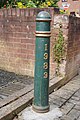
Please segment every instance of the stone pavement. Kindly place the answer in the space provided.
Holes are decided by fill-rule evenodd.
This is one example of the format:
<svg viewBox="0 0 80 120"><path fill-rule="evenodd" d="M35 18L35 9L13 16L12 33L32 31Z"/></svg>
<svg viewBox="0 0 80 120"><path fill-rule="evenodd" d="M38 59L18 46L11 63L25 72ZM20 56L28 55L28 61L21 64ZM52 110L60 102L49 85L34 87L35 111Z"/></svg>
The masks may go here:
<svg viewBox="0 0 80 120"><path fill-rule="evenodd" d="M6 98L10 95L11 95L16 92L28 86L33 84L33 78L28 76L18 75L12 72L5 71L0 69L0 101L4 99L5 98Z"/></svg>
<svg viewBox="0 0 80 120"><path fill-rule="evenodd" d="M19 113L24 109L30 104L32 103L34 89L33 91L33 78L32 78L28 76L26 76L18 75L14 73L1 70L0 71L0 120L12 120L12 117L13 119L15 115ZM64 76L63 78L61 77L54 77L54 78L50 80L49 85L49 93L53 92L54 90L55 89L56 89L62 85L60 83L64 80Z"/></svg>
<svg viewBox="0 0 80 120"><path fill-rule="evenodd" d="M59 107L63 114L64 115L60 118L54 119L57 120L80 120L80 75L77 76L71 80L71 81L61 88L50 95L50 103L56 105L58 107Z"/></svg>
<svg viewBox="0 0 80 120"><path fill-rule="evenodd" d="M80 75L79 75L74 78L68 83L56 91L51 94L50 93L49 99L50 105L53 106L53 109L57 108L55 107L59 108L62 113L62 116L57 118L56 117L52 119L53 118L49 119L46 119L47 120L80 120ZM13 119L15 120L24 120L22 117L22 113L25 111L23 111L17 115L18 116ZM32 119L34 120L38 120L39 119ZM40 120L44 120L44 119L40 119Z"/></svg>

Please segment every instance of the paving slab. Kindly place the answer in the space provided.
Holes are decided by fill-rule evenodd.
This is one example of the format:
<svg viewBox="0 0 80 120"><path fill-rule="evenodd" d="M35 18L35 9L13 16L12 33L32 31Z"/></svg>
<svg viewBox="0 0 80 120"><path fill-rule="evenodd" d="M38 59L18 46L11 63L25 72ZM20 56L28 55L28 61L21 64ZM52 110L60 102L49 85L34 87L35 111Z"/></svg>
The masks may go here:
<svg viewBox="0 0 80 120"><path fill-rule="evenodd" d="M54 117L50 118L49 120L80 120L80 100L78 96L80 95L80 86L76 84L78 84L78 82L80 82L79 80L77 81L76 76L72 81L71 83L71 80L68 84L67 86L67 84L62 87L58 90L54 92L49 95L49 100L50 106L53 106L53 109L57 108L62 112L62 116ZM19 114L18 115L18 119L17 118L13 120L25 120L26 119L27 120L26 116L25 118L23 117L25 113L25 117L27 114L28 113L23 111ZM38 119L37 119L34 118L30 120L38 120L40 119L41 120L46 120L44 119L48 120L49 119L47 118L42 119L41 117ZM72 90L72 86L71 85L73 85L73 89L74 88L76 89ZM79 77L80 79L80 76L77 77L77 78ZM70 85L71 86L71 90L70 87ZM32 118L34 116L33 114ZM76 79L76 82L73 81L75 81ZM69 87L68 89L66 88ZM54 115L54 112L53 113Z"/></svg>
<svg viewBox="0 0 80 120"><path fill-rule="evenodd" d="M80 120L80 116L79 116L77 120Z"/></svg>
<svg viewBox="0 0 80 120"><path fill-rule="evenodd" d="M70 85L68 82L66 86L63 86L63 89L71 91L73 91L73 92L78 90L78 89L80 85L73 84L71 83Z"/></svg>
<svg viewBox="0 0 80 120"><path fill-rule="evenodd" d="M71 98L69 101L70 102L74 104L75 105L79 105L80 107L80 100L75 100Z"/></svg>
<svg viewBox="0 0 80 120"><path fill-rule="evenodd" d="M31 104L33 97L33 86L32 77L31 80L26 75L25 78L24 77L24 76L22 76L15 75L15 78L12 72L11 74L12 78L12 81L5 85L5 84L3 85L1 84L0 90L5 88L8 88L7 85L14 85L13 86L13 88L11 88L11 86L9 90L12 89L13 89L12 94L11 95L10 91L7 92L7 90L4 90L4 94L1 94L0 106L1 110L0 108L0 120L12 120L12 119L15 115L18 116L18 113L23 110L27 106L30 101ZM69 119L73 120L75 119L77 120L79 117L80 111L78 105L79 105L78 103L80 102L77 103L78 100L79 102L80 94L80 84L77 83L80 83L80 79L79 81L80 76L80 74L76 79L76 77L64 86L58 90L57 90L60 86L60 82L58 78L56 78L52 80L50 80L49 89L49 93L53 93L50 95L50 99L49 100L51 107L52 105L54 109L55 107L59 109L63 114L63 116L61 117L55 118L52 120L71 120ZM16 92L13 92L14 91L16 91L15 85L13 84L17 84L17 88L18 86L19 84L19 88L16 89L19 89L21 86L21 89ZM75 112L77 112L76 115L76 117L74 117ZM2 97L3 97L5 96L8 98L4 98L2 99ZM10 75L9 77L8 75L9 80L11 79ZM27 85L28 83L28 86L25 87L25 85ZM30 81L27 82L27 79ZM29 86L31 86L30 90L29 87ZM9 95L8 97L5 95ZM18 120L20 119L14 118ZM1 78L3 75L2 73ZM25 81L24 83L24 79L25 79ZM64 80L65 79L61 80L64 81ZM28 89L29 91L26 90ZM74 101L76 101L75 103ZM64 115L64 119L63 117ZM3 82L4 84L4 81ZM54 91L56 92L53 92ZM73 99L73 102L72 101Z"/></svg>
<svg viewBox="0 0 80 120"><path fill-rule="evenodd" d="M12 120L13 117L17 114L23 109L26 107L27 107L27 106L32 100L33 95L33 91L32 91L27 94L21 97L15 101L14 101L11 103L5 106L0 109L0 120ZM23 103L23 107L22 105Z"/></svg>
<svg viewBox="0 0 80 120"><path fill-rule="evenodd" d="M50 103L52 103L58 106L59 107L63 105L66 100L66 99L60 97L55 95L52 93L50 96L51 100L50 98Z"/></svg>
<svg viewBox="0 0 80 120"><path fill-rule="evenodd" d="M0 101L0 108L1 108L16 100L25 95L33 90L33 84L29 85L28 84L25 88L18 91L9 96L4 99Z"/></svg>
<svg viewBox="0 0 80 120"><path fill-rule="evenodd" d="M33 83L33 77L27 76L28 75L23 76L25 75L20 75L16 74L13 72L3 71L5 70L0 69L0 87L6 86L8 83L12 82L13 83L18 82L29 85Z"/></svg>
<svg viewBox="0 0 80 120"><path fill-rule="evenodd" d="M6 95L10 95L19 90L23 89L23 88L27 86L19 82L15 82L17 83L10 83L4 87L0 90L0 95L2 93Z"/></svg>
<svg viewBox="0 0 80 120"><path fill-rule="evenodd" d="M80 97L80 88L75 94L75 97L76 95L79 99Z"/></svg>
<svg viewBox="0 0 80 120"><path fill-rule="evenodd" d="M8 95L4 95L2 92L0 95L0 100L2 100L8 97Z"/></svg>
<svg viewBox="0 0 80 120"><path fill-rule="evenodd" d="M73 109L68 113L68 115L71 119L72 117L72 120L77 120L80 115L80 111Z"/></svg>
<svg viewBox="0 0 80 120"><path fill-rule="evenodd" d="M66 102L66 104L65 104L61 107L61 111L66 115L74 108L74 104L70 103L71 102Z"/></svg>
<svg viewBox="0 0 80 120"><path fill-rule="evenodd" d="M75 109L79 111L80 111L80 105L75 105L74 108Z"/></svg>
<svg viewBox="0 0 80 120"><path fill-rule="evenodd" d="M74 119L67 115L63 115L59 120L74 120Z"/></svg>
<svg viewBox="0 0 80 120"><path fill-rule="evenodd" d="M69 91L65 89L61 89L63 88L60 89L53 93L53 95L55 95L62 98L67 99L69 99L73 93L74 92Z"/></svg>
<svg viewBox="0 0 80 120"><path fill-rule="evenodd" d="M3 98L0 102L0 120L6 120L4 119L8 120L12 120L13 117L25 108L28 104L32 102L33 96L33 85L32 78L29 78L26 76L15 75L15 78L13 75L13 81L10 82L9 80L8 84L5 85L0 87L1 89L2 90L4 90L3 93L4 91L4 95L8 95L8 97L4 99ZM60 80L63 80L63 77L62 79L58 77L56 78L55 78L51 80L50 79L49 89L49 93L53 92L56 87L57 87L57 82L59 87L60 85ZM16 88L15 86L14 84L20 85L19 86L19 88L18 87L18 85ZM26 82L22 82L24 81L24 78ZM24 87L25 88L22 88L20 87ZM26 87L23 86L25 86L26 84ZM16 91L17 88L18 90ZM21 84L22 86L20 86ZM9 85L9 89L8 87ZM1 94L2 92L1 90ZM11 93L12 91L12 95ZM12 86L14 87L11 87ZM20 91L19 89L20 88Z"/></svg>
<svg viewBox="0 0 80 120"><path fill-rule="evenodd" d="M69 84L68 82L64 87L63 85L63 89L70 90L68 91L73 91L73 92L78 90L80 86L80 75L79 75L75 77L70 81L69 80Z"/></svg>
<svg viewBox="0 0 80 120"><path fill-rule="evenodd" d="M78 101L80 101L80 96L77 96L75 93L74 96L73 95L71 99Z"/></svg>
<svg viewBox="0 0 80 120"><path fill-rule="evenodd" d="M0 69L0 104L1 102L2 101L6 98L10 96L15 96L11 94L17 93L16 92L21 90L27 87L31 88L28 86L32 86L33 84L34 80L33 81L33 77L31 77L24 75L26 76L22 75L19 75L12 72L5 71ZM33 88L33 87L30 89L32 90ZM1 107L1 103L0 105Z"/></svg>

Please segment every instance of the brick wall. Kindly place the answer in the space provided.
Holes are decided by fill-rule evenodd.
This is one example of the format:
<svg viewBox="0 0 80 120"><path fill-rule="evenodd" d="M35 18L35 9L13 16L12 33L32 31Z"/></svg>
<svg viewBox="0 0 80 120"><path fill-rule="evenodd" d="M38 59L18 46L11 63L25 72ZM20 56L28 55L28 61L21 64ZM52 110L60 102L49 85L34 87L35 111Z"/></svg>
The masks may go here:
<svg viewBox="0 0 80 120"><path fill-rule="evenodd" d="M52 20L51 27L53 23L53 12L54 12L53 8L37 9L33 8L27 9L1 9L0 12L0 68L6 70L20 74L33 76L34 74L34 70L35 52L35 30L36 26L35 22L36 16L41 10L45 10L49 12L52 18ZM54 66L53 62L51 66L54 67Z"/></svg>
<svg viewBox="0 0 80 120"><path fill-rule="evenodd" d="M34 72L35 54L35 32L36 24L35 22L36 16L41 10L45 10L49 12L52 18L51 27L51 33L50 52L50 78L52 78L55 76L55 72L56 64L54 61L53 56L53 48L54 44L59 32L59 24L62 23L62 27L64 39L65 39L66 47L66 55L65 59L62 63L60 67L60 70L62 74L67 76L69 79L77 74L80 63L80 33L80 18L73 17L69 17L65 15L56 15L53 17L54 10L53 8L39 9L31 8L26 9L4 9L0 10L0 68L9 71L14 72L18 74L28 75L30 76L34 76Z"/></svg>
<svg viewBox="0 0 80 120"><path fill-rule="evenodd" d="M69 79L76 75L78 72L80 65L80 18L76 17L74 17L70 16L69 19L69 26L68 35L68 39L67 44L68 42L67 49L67 57L66 72L67 78Z"/></svg>
<svg viewBox="0 0 80 120"><path fill-rule="evenodd" d="M62 63L60 69L61 73L65 76L67 81L71 79L73 77L78 74L78 72L80 65L80 18L71 16L70 17L66 15L55 15L54 18L54 29L53 33L55 37L56 36L58 35L59 26L60 22L62 25L62 29L65 42L66 51L66 55L65 59Z"/></svg>

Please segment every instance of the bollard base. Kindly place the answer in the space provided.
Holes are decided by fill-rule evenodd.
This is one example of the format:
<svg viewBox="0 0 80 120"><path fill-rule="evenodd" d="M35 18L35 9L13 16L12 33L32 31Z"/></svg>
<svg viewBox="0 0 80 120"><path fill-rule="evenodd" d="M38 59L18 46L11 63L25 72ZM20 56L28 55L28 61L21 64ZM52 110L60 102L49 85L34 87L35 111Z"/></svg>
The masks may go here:
<svg viewBox="0 0 80 120"><path fill-rule="evenodd" d="M49 112L49 106L44 107L40 107L38 106L32 105L33 112L34 111L38 113L44 113Z"/></svg>

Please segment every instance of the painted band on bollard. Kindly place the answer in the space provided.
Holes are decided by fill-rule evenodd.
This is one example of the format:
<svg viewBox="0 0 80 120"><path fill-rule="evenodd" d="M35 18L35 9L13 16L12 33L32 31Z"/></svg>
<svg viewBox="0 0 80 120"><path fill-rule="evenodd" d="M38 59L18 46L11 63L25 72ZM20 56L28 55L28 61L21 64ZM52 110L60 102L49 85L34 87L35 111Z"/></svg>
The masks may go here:
<svg viewBox="0 0 80 120"><path fill-rule="evenodd" d="M51 37L50 24L51 18L48 12L44 11L40 12L37 16L36 21L36 42L35 47L36 45L35 52L35 67L34 82L34 98L32 108L33 110L40 113L44 113L49 111L49 65L50 49L50 35Z"/></svg>

